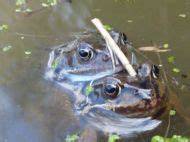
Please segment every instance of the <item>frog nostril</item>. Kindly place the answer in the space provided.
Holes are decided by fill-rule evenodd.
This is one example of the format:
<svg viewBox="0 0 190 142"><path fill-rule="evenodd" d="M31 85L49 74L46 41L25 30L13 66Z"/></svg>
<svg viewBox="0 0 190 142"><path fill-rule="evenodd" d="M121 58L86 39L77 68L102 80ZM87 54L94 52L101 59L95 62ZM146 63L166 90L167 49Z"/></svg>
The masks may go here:
<svg viewBox="0 0 190 142"><path fill-rule="evenodd" d="M58 56L61 54L62 50L63 49L58 48L54 50L55 55Z"/></svg>
<svg viewBox="0 0 190 142"><path fill-rule="evenodd" d="M106 62L110 59L109 55L107 54L105 54L102 58L103 61Z"/></svg>

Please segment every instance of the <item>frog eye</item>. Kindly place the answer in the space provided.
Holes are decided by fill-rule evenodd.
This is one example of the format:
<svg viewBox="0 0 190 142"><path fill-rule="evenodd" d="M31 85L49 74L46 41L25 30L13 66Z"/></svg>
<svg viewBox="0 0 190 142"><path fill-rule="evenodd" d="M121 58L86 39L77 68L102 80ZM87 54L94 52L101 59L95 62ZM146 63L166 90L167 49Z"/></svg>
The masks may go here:
<svg viewBox="0 0 190 142"><path fill-rule="evenodd" d="M128 43L128 39L126 34L124 33L122 33L120 34L121 42L124 46L125 45Z"/></svg>
<svg viewBox="0 0 190 142"><path fill-rule="evenodd" d="M120 90L120 88L118 84L106 84L104 90L105 95L110 98L112 99L116 98L119 94Z"/></svg>
<svg viewBox="0 0 190 142"><path fill-rule="evenodd" d="M158 66L154 65L152 65L152 67L151 74L153 78L158 79L159 77L159 73L160 75L159 70Z"/></svg>
<svg viewBox="0 0 190 142"><path fill-rule="evenodd" d="M93 56L93 53L92 46L86 43L80 43L78 51L79 56L82 60L86 61L90 60Z"/></svg>

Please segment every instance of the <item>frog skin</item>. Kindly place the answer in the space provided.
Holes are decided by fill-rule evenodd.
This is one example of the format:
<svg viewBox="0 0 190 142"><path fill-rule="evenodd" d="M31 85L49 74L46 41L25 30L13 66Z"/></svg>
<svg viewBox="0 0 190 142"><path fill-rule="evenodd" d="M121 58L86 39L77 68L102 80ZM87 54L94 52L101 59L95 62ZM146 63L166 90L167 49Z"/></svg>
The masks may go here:
<svg viewBox="0 0 190 142"><path fill-rule="evenodd" d="M167 91L163 85L159 81L155 76L159 77L157 72L153 71L153 67L146 64L142 64L137 70L139 75L135 79L130 77L126 71L122 71L105 77L90 81L86 82L75 82L71 83L67 80L63 82L56 82L61 85L64 91L63 95L64 94L69 94L70 99L72 102L75 115L80 122L82 126L86 125L93 129L107 133L116 133L123 136L132 136L139 133L151 130L155 128L160 125L161 121L153 118L161 109L165 107L166 102L167 98ZM89 85L93 88L89 94L85 94L88 92L87 89Z"/></svg>
<svg viewBox="0 0 190 142"><path fill-rule="evenodd" d="M92 80L116 73L122 70L124 68L123 67L120 62L115 55L116 54L113 54L114 64L111 58L111 55L107 46L104 40L101 36L101 35L95 32L85 32L87 33L82 33L75 36L77 37L73 40L57 47L50 53L48 64L48 71L47 76L51 79L58 81L62 81L66 79L73 81L71 82L88 81ZM128 53L127 44L127 37L120 33L111 31L111 34L115 40L121 48L125 55L127 56L131 55Z"/></svg>
<svg viewBox="0 0 190 142"><path fill-rule="evenodd" d="M166 108L168 92L166 87L159 81L158 76L158 69L155 73L155 67L148 64L143 64L138 70L138 77L134 78L129 77L129 75L124 71L117 73L113 75L102 78L90 83L93 89L93 91L89 94L88 99L86 106L91 109L92 108L101 108L111 110L119 114L125 115L127 118L133 117L131 118L149 117L147 116L155 117L158 115ZM85 87L83 90L83 94L85 94ZM88 84L86 87L90 86Z"/></svg>

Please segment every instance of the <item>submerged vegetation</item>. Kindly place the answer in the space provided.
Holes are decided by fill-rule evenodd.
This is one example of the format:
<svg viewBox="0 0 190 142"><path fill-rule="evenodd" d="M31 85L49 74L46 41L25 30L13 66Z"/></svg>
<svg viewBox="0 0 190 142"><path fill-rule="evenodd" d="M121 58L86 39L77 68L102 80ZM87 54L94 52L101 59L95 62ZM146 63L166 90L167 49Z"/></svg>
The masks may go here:
<svg viewBox="0 0 190 142"><path fill-rule="evenodd" d="M24 13L29 13L37 11L35 10L31 10L33 9L29 8L28 3L28 1L24 0L16 0L16 4L15 2L16 7L15 12ZM57 5L58 3L58 1L56 0L45 0L42 2L41 3L42 8L46 8ZM38 8L37 12L39 10Z"/></svg>
<svg viewBox="0 0 190 142"><path fill-rule="evenodd" d="M119 138L119 135L115 134L111 134L110 136L109 134L108 142L117 142L115 141L119 140L120 136Z"/></svg>
<svg viewBox="0 0 190 142"><path fill-rule="evenodd" d="M77 141L79 138L80 137L76 134L72 134L74 135L68 135L65 140L67 142L77 142Z"/></svg>
<svg viewBox="0 0 190 142"><path fill-rule="evenodd" d="M8 25L4 24L2 25L0 25L0 31L7 31L8 29Z"/></svg>
<svg viewBox="0 0 190 142"><path fill-rule="evenodd" d="M178 135L174 135L170 138L166 138L161 136L154 136L151 141L152 142L189 142L189 139L185 137Z"/></svg>
<svg viewBox="0 0 190 142"><path fill-rule="evenodd" d="M43 7L47 7L54 6L58 4L57 0L47 0L46 2L42 2L41 4Z"/></svg>
<svg viewBox="0 0 190 142"><path fill-rule="evenodd" d="M32 11L27 5L26 0L16 0L16 7L15 12L21 12L25 13L28 12L32 12Z"/></svg>

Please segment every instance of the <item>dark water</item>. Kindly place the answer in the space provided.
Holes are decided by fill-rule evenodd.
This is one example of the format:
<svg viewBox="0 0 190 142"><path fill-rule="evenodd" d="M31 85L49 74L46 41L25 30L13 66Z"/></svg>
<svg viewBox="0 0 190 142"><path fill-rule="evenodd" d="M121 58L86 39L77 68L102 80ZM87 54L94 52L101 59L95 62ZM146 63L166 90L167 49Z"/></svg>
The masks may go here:
<svg viewBox="0 0 190 142"><path fill-rule="evenodd" d="M161 44L168 43L172 50L172 52L161 54L161 59L168 73L180 81L180 83L177 87L172 83L173 92L177 95L177 100L171 97L175 103L180 102L179 106L180 110L177 115L171 118L170 122L169 136L176 134L190 136L190 122L184 120L184 114L179 113L183 111L190 116L190 107L189 103L190 97L188 85L190 80L181 78L182 73L190 76L189 71L189 55L190 51L189 47L190 41L189 39L190 35L190 0L129 0L119 0L116 2L113 0L73 0L72 4L63 2L56 6L36 12L31 15L27 15L15 12L15 1L11 0L2 0L0 3L0 24L6 24L10 27L7 32L0 32L0 45L1 49L7 45L11 45L13 47L6 52L0 51L0 142L61 142L65 141L65 136L71 132L81 131L81 125L75 116L72 107L72 103L69 98L67 93L59 87L51 83L44 79L44 74L47 63L49 53L52 47L61 43L67 40L69 36L76 32L95 28L89 20L95 17L99 17L106 24L108 24L123 32L127 33L130 39L135 47L145 46L149 46L153 44ZM149 141L153 135L164 135L168 125L168 117L165 116L161 125L157 129L136 136L131 138L125 138L120 141ZM29 1L28 5L32 9L40 9L40 1ZM176 61L174 65L167 62L167 57L172 55L176 56ZM100 133L97 141L107 141L107 137ZM154 53L146 54L156 62L158 62L157 58ZM178 74L172 72L173 67L181 68L181 72ZM181 90L182 84L186 85L185 89ZM185 14L185 18L179 16L179 14ZM25 54L26 51L31 51L30 55ZM170 77L168 81L172 81Z"/></svg>

